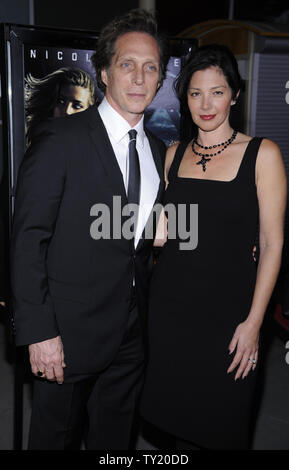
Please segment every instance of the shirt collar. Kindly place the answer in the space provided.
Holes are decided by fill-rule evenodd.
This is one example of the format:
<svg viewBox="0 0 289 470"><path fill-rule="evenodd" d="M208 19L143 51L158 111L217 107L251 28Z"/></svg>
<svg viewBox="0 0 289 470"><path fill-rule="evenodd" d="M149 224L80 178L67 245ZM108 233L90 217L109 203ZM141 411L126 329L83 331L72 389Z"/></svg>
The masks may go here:
<svg viewBox="0 0 289 470"><path fill-rule="evenodd" d="M129 130L134 129L137 131L137 135L139 144L143 147L144 143L145 135L143 124L144 116L142 116L141 120L132 128L126 120L110 105L105 97L104 97L101 103L98 107L98 111L108 133L110 138L116 143L118 143L127 135Z"/></svg>

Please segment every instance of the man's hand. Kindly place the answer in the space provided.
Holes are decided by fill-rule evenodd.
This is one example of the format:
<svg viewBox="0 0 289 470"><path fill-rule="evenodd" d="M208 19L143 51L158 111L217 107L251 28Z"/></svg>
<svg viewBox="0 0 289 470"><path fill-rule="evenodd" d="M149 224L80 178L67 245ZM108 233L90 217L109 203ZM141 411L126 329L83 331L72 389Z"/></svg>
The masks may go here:
<svg viewBox="0 0 289 470"><path fill-rule="evenodd" d="M42 372L42 378L46 378L48 380L53 381L57 380L58 384L63 384L63 368L66 367L64 360L64 355L62 342L60 336L37 343L29 345L29 351L31 367L33 374L39 376L38 372Z"/></svg>
<svg viewBox="0 0 289 470"><path fill-rule="evenodd" d="M0 305L3 307L7 306L6 305L4 301L0 301Z"/></svg>

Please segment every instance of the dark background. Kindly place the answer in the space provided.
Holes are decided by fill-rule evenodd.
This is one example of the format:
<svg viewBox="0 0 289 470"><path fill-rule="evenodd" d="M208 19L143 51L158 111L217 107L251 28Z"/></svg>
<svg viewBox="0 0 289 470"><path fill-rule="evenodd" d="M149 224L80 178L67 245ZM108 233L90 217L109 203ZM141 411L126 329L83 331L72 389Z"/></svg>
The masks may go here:
<svg viewBox="0 0 289 470"><path fill-rule="evenodd" d="M218 0L214 1L201 0L198 2L187 0L176 0L177 9L168 8L168 0L156 0L156 7L158 14L159 23L162 28L167 28L170 34L175 35L194 24L213 19L228 19L230 2L229 0ZM284 11L288 10L287 21L289 25L289 0L235 0L234 5L234 20L239 20L263 22L275 22L281 15Z"/></svg>
<svg viewBox="0 0 289 470"><path fill-rule="evenodd" d="M103 1L97 0L0 0L0 22L8 22L22 24L28 24L32 21L28 10L34 11L35 24L63 28L83 29L99 31L103 25L115 15L123 13L128 10L139 6L139 0L107 0ZM160 27L171 35L176 35L194 24L213 19L228 19L229 15L230 0L202 0L198 2L187 0L176 0L175 4L166 0L156 0L156 13ZM233 19L242 21L274 23L276 22L289 24L289 0L234 0L234 12Z"/></svg>
<svg viewBox="0 0 289 470"><path fill-rule="evenodd" d="M138 6L138 0L122 0L118 2L110 0L103 2L94 0L43 0L34 0L35 24L71 28L99 30L111 17ZM176 35L194 24L212 19L228 19L230 0L219 1L202 0L198 2L187 0L176 0L175 5L167 0L156 0L156 13L160 27L171 35ZM279 22L289 22L289 0L234 0L234 19L257 22L275 22L279 17ZM280 17L287 10L288 14Z"/></svg>

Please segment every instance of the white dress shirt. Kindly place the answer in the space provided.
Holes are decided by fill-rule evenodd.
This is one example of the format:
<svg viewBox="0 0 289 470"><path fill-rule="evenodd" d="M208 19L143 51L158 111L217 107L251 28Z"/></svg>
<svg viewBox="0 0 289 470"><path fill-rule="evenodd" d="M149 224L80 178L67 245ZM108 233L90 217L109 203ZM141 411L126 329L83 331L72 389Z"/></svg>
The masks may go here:
<svg viewBox="0 0 289 470"><path fill-rule="evenodd" d="M141 179L140 198L139 211L134 243L136 247L141 236L146 223L156 198L158 191L160 179L154 161L147 136L144 131L143 122L144 117L132 128L137 131L136 146L139 158ZM123 177L124 185L127 192L128 185L128 175L129 171L128 150L129 139L128 132L132 129L128 122L115 110L111 106L105 97L98 108L99 113L106 129L112 146Z"/></svg>

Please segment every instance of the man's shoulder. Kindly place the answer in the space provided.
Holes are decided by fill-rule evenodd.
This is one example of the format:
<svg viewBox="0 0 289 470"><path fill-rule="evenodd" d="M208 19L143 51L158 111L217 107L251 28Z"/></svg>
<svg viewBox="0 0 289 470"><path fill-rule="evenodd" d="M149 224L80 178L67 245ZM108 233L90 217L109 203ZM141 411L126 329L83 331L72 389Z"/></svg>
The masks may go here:
<svg viewBox="0 0 289 470"><path fill-rule="evenodd" d="M148 138L156 144L159 148L162 153L165 152L166 152L166 146L164 142L158 137L153 133L146 128L145 127L145 132Z"/></svg>
<svg viewBox="0 0 289 470"><path fill-rule="evenodd" d="M31 138L36 139L42 137L45 135L53 135L62 137L68 135L70 138L74 135L79 135L84 129L85 131L89 128L89 124L93 122L93 120L97 119L98 115L97 107L93 105L86 110L72 115L55 118L49 118L46 120L39 123L36 127Z"/></svg>

